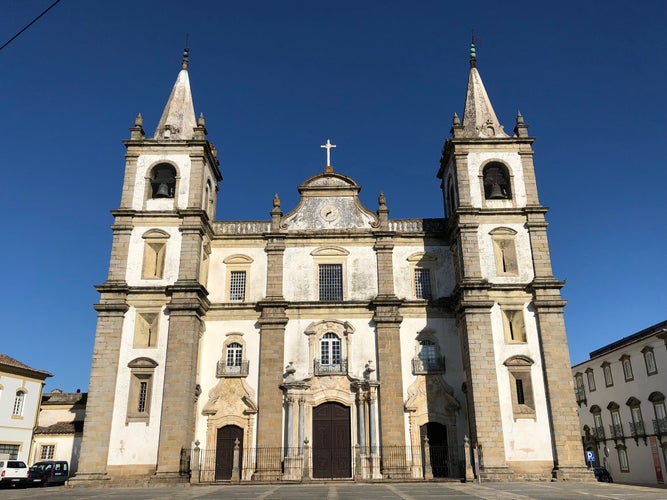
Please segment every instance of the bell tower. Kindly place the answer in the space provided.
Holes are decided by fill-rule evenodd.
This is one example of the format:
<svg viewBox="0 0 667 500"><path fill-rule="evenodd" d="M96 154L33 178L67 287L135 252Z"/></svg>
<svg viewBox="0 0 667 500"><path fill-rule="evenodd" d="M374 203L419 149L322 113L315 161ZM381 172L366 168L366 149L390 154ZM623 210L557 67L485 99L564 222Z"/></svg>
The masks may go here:
<svg viewBox="0 0 667 500"><path fill-rule="evenodd" d="M188 52L186 48L181 68L153 137L146 137L141 114L136 119L129 140L123 141L127 149L125 172L120 208L114 210L113 239L108 279L99 287L98 320L80 464L76 480L101 480L141 476L161 480L188 480L179 473L180 451L191 447L194 434L194 403L198 395L197 364L200 338L204 330L203 317L209 306L206 287L208 257L219 182L222 178L215 148L208 140L203 116L195 117L188 72Z"/></svg>
<svg viewBox="0 0 667 500"><path fill-rule="evenodd" d="M455 264L456 283L453 295L462 351L471 444L481 453L482 477L499 480L525 477L570 479L586 474L580 463L581 448L563 316L564 301L559 292L564 283L553 277L547 239L545 215L548 209L539 203L533 163L532 141L522 115L518 114L512 136L505 132L494 111L477 69L476 50L471 45L470 67L463 119L454 114L451 136L445 141L438 176L441 180L451 249Z"/></svg>

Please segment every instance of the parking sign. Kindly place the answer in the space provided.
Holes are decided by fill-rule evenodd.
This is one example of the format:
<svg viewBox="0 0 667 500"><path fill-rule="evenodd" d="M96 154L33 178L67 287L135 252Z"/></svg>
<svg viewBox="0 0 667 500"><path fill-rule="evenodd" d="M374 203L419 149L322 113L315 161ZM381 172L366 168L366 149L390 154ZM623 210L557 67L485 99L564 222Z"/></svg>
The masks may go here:
<svg viewBox="0 0 667 500"><path fill-rule="evenodd" d="M594 462L595 460L595 455L593 451L588 450L588 451L585 452L587 462Z"/></svg>

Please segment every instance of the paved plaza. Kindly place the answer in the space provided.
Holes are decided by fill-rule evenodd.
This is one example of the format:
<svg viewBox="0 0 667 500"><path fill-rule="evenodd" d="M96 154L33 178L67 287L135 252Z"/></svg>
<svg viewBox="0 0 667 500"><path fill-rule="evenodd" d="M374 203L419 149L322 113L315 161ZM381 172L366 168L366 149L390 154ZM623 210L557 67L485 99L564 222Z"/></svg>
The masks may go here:
<svg viewBox="0 0 667 500"><path fill-rule="evenodd" d="M328 499L332 500L353 499L368 500L381 499L386 500L395 499L408 500L444 498L454 500L493 499L512 500L545 499L572 500L593 499L638 499L647 500L667 498L667 489L617 484L591 483L536 482L532 483L438 483L396 483L366 484L338 482L306 485L294 484L266 484L197 486L189 487L121 488L71 488L64 486L43 488L5 489L0 492L0 499L78 499L121 500L213 499L266 500Z"/></svg>

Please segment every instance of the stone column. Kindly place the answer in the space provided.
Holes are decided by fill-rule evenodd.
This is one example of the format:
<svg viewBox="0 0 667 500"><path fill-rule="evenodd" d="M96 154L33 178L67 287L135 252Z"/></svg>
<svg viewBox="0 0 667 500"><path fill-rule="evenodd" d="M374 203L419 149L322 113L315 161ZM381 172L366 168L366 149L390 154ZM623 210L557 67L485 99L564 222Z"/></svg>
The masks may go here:
<svg viewBox="0 0 667 500"><path fill-rule="evenodd" d="M305 401L303 397L300 397L298 401L299 411L299 423L298 434L299 450L299 454L302 455L303 453L303 447L305 432L305 408L304 410Z"/></svg>
<svg viewBox="0 0 667 500"><path fill-rule="evenodd" d="M361 448L361 452L365 454L366 450L365 449L366 444L365 435L365 414L364 407L366 398L364 394L359 393L357 397L358 417L358 444Z"/></svg>
<svg viewBox="0 0 667 500"><path fill-rule="evenodd" d="M292 446L293 442L293 411L292 411L294 400L293 396L287 396L285 402L285 437L284 456L288 456L292 454L290 454L289 450Z"/></svg>

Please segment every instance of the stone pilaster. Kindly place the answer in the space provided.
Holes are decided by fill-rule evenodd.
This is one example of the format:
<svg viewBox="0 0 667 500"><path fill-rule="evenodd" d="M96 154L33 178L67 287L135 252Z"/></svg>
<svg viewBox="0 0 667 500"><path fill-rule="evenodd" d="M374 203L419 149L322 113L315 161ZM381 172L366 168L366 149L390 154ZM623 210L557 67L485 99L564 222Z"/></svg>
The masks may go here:
<svg viewBox="0 0 667 500"><path fill-rule="evenodd" d="M283 382L284 346L285 327L288 321L285 313L287 305L282 295L283 279L284 235L274 233L266 235L267 241L266 249L267 255L267 284L266 295L267 299L258 303L260 314L258 322L260 326L260 348L258 394L258 405L260 410L257 428L257 445L261 447L280 447L282 443L282 434L279 430L283 421L283 394L280 387ZM263 464L263 469L267 471L266 475L257 479L277 479L281 476L280 463Z"/></svg>
<svg viewBox="0 0 667 500"><path fill-rule="evenodd" d="M482 476L489 475L497 478L510 472L507 468L499 397L494 349L492 339L492 330L490 310L494 302L488 298L487 291L481 288L475 289L459 290L458 318L464 369L466 376L468 415L472 444L481 446L483 457L483 465Z"/></svg>
<svg viewBox="0 0 667 500"><path fill-rule="evenodd" d="M179 282L167 288L166 292L171 298L168 304L169 316L169 326L164 374L164 387L162 396L160 432L157 469L154 479L161 481L187 481L187 476L180 477L180 459L181 449L190 449L193 441L194 414L193 407L196 396L196 380L198 359L199 341L203 328L202 319L209 305L204 288L196 282Z"/></svg>
<svg viewBox="0 0 667 500"><path fill-rule="evenodd" d="M78 470L72 481L74 484L98 480L108 480L107 465L111 429L112 411L115 401L116 385L123 321L127 309L126 299L128 289L124 282L114 283L107 283L96 288L101 294L100 303L95 305L98 317L88 397L86 408L84 433Z"/></svg>

